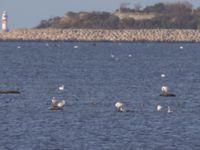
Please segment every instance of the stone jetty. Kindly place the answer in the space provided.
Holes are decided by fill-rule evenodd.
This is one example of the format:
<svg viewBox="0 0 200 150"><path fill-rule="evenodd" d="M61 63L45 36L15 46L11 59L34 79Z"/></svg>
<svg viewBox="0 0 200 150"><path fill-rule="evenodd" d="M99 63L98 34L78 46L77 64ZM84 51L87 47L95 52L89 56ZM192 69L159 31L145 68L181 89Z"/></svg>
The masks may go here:
<svg viewBox="0 0 200 150"><path fill-rule="evenodd" d="M0 35L0 41L114 41L112 42L119 41L130 42L135 41L139 41L160 42L200 42L200 32L199 30L195 30L187 29L189 30L173 29L152 29L130 30L119 30L121 29L116 30L94 29L15 29L17 30L12 30L8 32L1 32Z"/></svg>

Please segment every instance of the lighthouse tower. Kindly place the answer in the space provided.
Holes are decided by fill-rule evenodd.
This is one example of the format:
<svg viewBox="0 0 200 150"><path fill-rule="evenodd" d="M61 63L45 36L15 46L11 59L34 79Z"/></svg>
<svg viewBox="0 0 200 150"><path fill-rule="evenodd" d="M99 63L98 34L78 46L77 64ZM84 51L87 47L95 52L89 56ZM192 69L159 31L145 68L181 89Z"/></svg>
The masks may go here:
<svg viewBox="0 0 200 150"><path fill-rule="evenodd" d="M8 30L8 17L6 11L4 11L2 15L2 31L7 32Z"/></svg>

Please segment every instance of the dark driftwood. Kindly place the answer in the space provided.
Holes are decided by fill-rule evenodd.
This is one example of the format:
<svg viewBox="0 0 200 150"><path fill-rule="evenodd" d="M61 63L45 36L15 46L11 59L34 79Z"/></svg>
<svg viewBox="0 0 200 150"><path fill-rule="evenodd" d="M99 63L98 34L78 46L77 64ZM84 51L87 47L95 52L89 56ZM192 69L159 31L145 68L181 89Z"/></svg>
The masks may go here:
<svg viewBox="0 0 200 150"><path fill-rule="evenodd" d="M0 90L0 94L20 94L20 92L16 90Z"/></svg>
<svg viewBox="0 0 200 150"><path fill-rule="evenodd" d="M176 97L176 95L172 93L161 93L160 96L167 97Z"/></svg>

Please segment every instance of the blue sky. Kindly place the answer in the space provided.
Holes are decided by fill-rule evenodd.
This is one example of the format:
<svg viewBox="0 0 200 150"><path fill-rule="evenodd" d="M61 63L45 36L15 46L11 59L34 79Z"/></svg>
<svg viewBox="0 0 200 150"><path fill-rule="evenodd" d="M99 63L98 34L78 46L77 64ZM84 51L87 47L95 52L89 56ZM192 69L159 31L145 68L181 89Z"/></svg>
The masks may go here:
<svg viewBox="0 0 200 150"><path fill-rule="evenodd" d="M143 7L147 5L153 4L159 2L172 2L179 1L177 0L14 0L16 1L10 0L0 0L0 12L4 11L5 9L8 13L9 19L9 27L10 29L17 28L30 28L35 26L39 24L39 22L43 19L47 19L51 17L59 16L63 16L66 12L71 11L90 11L94 10L101 11L112 11L118 8L122 2L126 2L130 3L130 7L137 3L140 3ZM199 7L200 5L200 0L189 0L193 5L195 7Z"/></svg>

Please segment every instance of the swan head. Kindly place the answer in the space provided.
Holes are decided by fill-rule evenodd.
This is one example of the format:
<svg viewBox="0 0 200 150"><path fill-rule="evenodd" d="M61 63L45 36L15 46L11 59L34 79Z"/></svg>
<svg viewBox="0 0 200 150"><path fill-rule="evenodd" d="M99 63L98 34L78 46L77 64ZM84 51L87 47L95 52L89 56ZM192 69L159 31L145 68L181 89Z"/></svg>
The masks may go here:
<svg viewBox="0 0 200 150"><path fill-rule="evenodd" d="M57 102L56 98L54 96L52 99L52 104L56 104Z"/></svg>

